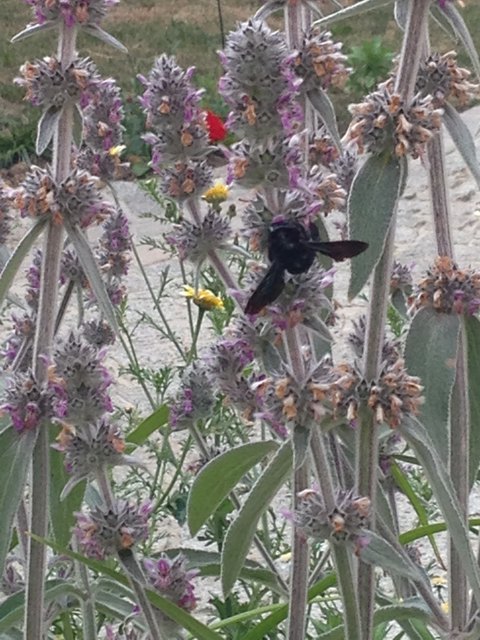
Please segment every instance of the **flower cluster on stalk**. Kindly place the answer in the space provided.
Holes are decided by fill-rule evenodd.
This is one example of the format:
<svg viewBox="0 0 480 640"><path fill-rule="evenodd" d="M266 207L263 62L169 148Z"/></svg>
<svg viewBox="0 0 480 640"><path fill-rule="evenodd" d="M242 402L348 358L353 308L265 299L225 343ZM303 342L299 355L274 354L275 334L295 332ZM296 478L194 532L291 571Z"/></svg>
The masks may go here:
<svg viewBox="0 0 480 640"><path fill-rule="evenodd" d="M186 611L191 611L196 607L197 601L195 593L195 587L192 579L198 575L198 570L187 569L187 559L182 553L171 559L163 553L160 558L155 560L147 558L143 560L143 564L148 582L158 593Z"/></svg>
<svg viewBox="0 0 480 640"><path fill-rule="evenodd" d="M446 102L453 101L461 107L468 105L472 100L480 96L480 85L469 81L471 74L469 70L459 67L456 59L457 55L455 51L450 51L444 54L432 53L420 66L415 90L423 96L432 95L435 108L441 108Z"/></svg>
<svg viewBox="0 0 480 640"><path fill-rule="evenodd" d="M56 110L60 110L66 103L80 103L87 98L87 93L92 82L98 82L100 78L95 64L88 58L77 58L65 70L58 58L49 56L32 62L26 62L20 69L21 77L16 78L16 83L26 88L25 99L35 106L52 107Z"/></svg>
<svg viewBox="0 0 480 640"><path fill-rule="evenodd" d="M151 503L147 502L136 505L120 500L115 500L110 508L106 507L96 507L87 512L78 513L74 533L78 542L80 550L89 557L97 559L104 559L130 549L147 539L149 531L149 519L152 509Z"/></svg>
<svg viewBox="0 0 480 640"><path fill-rule="evenodd" d="M424 97L420 94L416 95L409 104L405 104L398 94L394 90L393 78L379 85L377 90L367 96L362 103L350 105L349 109L353 116L352 120L344 137L344 142L355 144L360 153L368 152L377 153L394 148L395 156L402 157L408 154L414 158L424 155L425 145L440 128L442 111L436 107L431 96Z"/></svg>
<svg viewBox="0 0 480 640"><path fill-rule="evenodd" d="M322 30L314 25L305 36L294 61L296 74L303 80L301 87L307 94L319 86L326 91L331 87L342 87L345 83L351 70L344 65L348 57L341 53L342 44L333 41L331 32Z"/></svg>
<svg viewBox="0 0 480 640"><path fill-rule="evenodd" d="M123 149L123 110L119 87L113 79L100 80L91 83L85 95L82 107L83 123L83 134L82 147L75 161L78 167L89 170L92 174L106 180L114 178L121 165L120 156Z"/></svg>
<svg viewBox="0 0 480 640"><path fill-rule="evenodd" d="M299 494L299 504L293 516L294 525L307 536L317 540L323 540L328 539L337 544L345 542L352 544L357 556L369 541L368 532L364 530L368 525L370 514L370 501L368 497L357 496L353 491L338 490L335 499L335 505L333 509L327 509L320 493L313 489L306 489Z"/></svg>
<svg viewBox="0 0 480 640"><path fill-rule="evenodd" d="M99 223L113 213L114 207L99 197L97 179L93 177L87 172L76 168L59 185L55 180L49 168L43 169L34 166L17 192L15 200L15 205L19 210L22 217L30 216L35 218L47 216L56 224L61 224L65 222L85 228L95 223Z"/></svg>
<svg viewBox="0 0 480 640"><path fill-rule="evenodd" d="M450 257L442 256L436 258L433 266L427 271L427 275L418 283L414 287L413 292L409 299L411 312L424 307L431 308L442 313L453 313L469 315L474 315L480 308L480 273L469 269L461 270Z"/></svg>
<svg viewBox="0 0 480 640"><path fill-rule="evenodd" d="M51 22L62 21L68 27L72 27L75 25L98 24L103 18L110 7L118 4L119 0L25 0L32 8L35 22L40 25Z"/></svg>
<svg viewBox="0 0 480 640"><path fill-rule="evenodd" d="M0 246L6 244L10 231L11 221L11 217L9 213L11 197L9 191L4 187L0 180Z"/></svg>

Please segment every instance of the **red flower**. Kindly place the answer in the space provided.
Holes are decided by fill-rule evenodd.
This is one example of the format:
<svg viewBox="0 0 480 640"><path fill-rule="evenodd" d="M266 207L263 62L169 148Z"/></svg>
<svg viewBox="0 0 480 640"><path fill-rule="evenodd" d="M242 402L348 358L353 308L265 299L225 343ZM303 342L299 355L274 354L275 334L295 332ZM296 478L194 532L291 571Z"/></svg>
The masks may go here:
<svg viewBox="0 0 480 640"><path fill-rule="evenodd" d="M209 139L211 143L215 143L224 140L227 134L227 130L222 119L217 115L210 110L206 110L206 121L209 134Z"/></svg>

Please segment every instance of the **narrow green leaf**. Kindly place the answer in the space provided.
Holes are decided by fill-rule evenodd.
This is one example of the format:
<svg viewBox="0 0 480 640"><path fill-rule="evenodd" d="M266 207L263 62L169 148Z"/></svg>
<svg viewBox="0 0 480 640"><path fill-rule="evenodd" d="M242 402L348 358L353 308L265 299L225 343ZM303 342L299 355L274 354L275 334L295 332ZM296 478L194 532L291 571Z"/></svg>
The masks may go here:
<svg viewBox="0 0 480 640"><path fill-rule="evenodd" d="M63 546L67 546L71 538L71 530L75 523L75 518L74 514L80 510L85 491L86 481L83 481L75 486L62 501L60 497L63 490L70 477L65 469L63 453L51 448L50 453L50 477L49 498L50 520L56 542ZM51 436L50 439L53 445L58 434L58 426L50 425Z"/></svg>
<svg viewBox="0 0 480 640"><path fill-rule="evenodd" d="M315 88L317 89L307 92L307 97L316 111L338 150L342 150L342 146L340 136L338 129L335 110L331 101L326 92L319 87Z"/></svg>
<svg viewBox="0 0 480 640"><path fill-rule="evenodd" d="M353 5L332 13L314 22L314 25L320 25L324 26L328 24L332 24L339 21L357 16L373 10L393 3L393 0L362 0Z"/></svg>
<svg viewBox="0 0 480 640"><path fill-rule="evenodd" d="M477 476L480 463L480 322L475 316L465 316L464 318L467 341L468 384L469 390L470 418L470 439L469 454L470 476L470 486L472 486Z"/></svg>
<svg viewBox="0 0 480 640"><path fill-rule="evenodd" d="M11 254L0 275L0 305L2 304L6 296L16 274L26 256L27 256L35 241L39 236L48 221L45 217L35 222L19 242Z"/></svg>
<svg viewBox="0 0 480 640"><path fill-rule="evenodd" d="M242 506L236 518L229 527L225 536L222 554L222 586L224 594L228 594L232 588L242 568L256 530L258 521L285 480L292 468L293 454L290 440L282 444L253 487Z"/></svg>
<svg viewBox="0 0 480 640"><path fill-rule="evenodd" d="M407 166L404 158L400 159L388 153L370 156L355 176L348 201L348 211L350 235L352 239L365 241L369 243L368 249L351 260L351 277L348 294L350 299L354 298L366 284L371 273L382 255L386 237L394 215Z"/></svg>
<svg viewBox="0 0 480 640"><path fill-rule="evenodd" d="M399 540L402 545L406 545L422 538L431 536L437 533L441 533L447 531L447 526L445 522L438 522L423 526L420 526L403 533L399 535ZM475 518L470 518L468 521L469 528L480 527L480 517Z"/></svg>
<svg viewBox="0 0 480 640"><path fill-rule="evenodd" d="M383 538L374 532L369 530L366 534L369 539L369 543L359 551L359 556L363 562L381 567L391 573L408 578L415 581L420 581L424 580L424 576L406 553L402 554Z"/></svg>
<svg viewBox="0 0 480 640"><path fill-rule="evenodd" d="M8 631L11 627L19 625L23 622L25 611L25 591L22 590L6 598L0 606L0 632L3 639L3 633ZM63 599L67 596L71 596L80 602L83 597L82 592L72 584L63 580L56 579L47 581L45 587L45 600L47 604L58 599Z"/></svg>
<svg viewBox="0 0 480 640"><path fill-rule="evenodd" d="M113 330L118 334L118 326L114 308L110 300L101 274L94 255L87 239L82 231L77 225L73 225L65 220L64 225L69 238L74 247L82 267L87 277L98 304L101 310L110 324Z"/></svg>
<svg viewBox="0 0 480 640"><path fill-rule="evenodd" d="M447 102L444 106L443 121L457 149L465 162L476 182L480 189L480 164L478 160L474 139L469 129L456 109Z"/></svg>
<svg viewBox="0 0 480 640"><path fill-rule="evenodd" d="M429 520L427 512L416 492L410 484L407 477L396 462L391 465L390 471L397 486L404 494L410 502L418 517L420 524L426 526L429 524ZM443 561L434 537L433 535L429 535L430 544L440 566L443 566Z"/></svg>
<svg viewBox="0 0 480 640"><path fill-rule="evenodd" d="M31 24L11 38L10 42L13 44L32 36L37 33L52 29L56 27L57 23L53 21L48 21L42 24Z"/></svg>
<svg viewBox="0 0 480 640"><path fill-rule="evenodd" d="M470 544L467 527L458 505L455 489L452 484L445 463L441 460L425 427L416 418L410 418L402 423L398 429L409 445L414 451L430 484L444 518L448 525L448 529L466 575L469 580L471 589L476 600L480 603L480 571Z"/></svg>
<svg viewBox="0 0 480 640"><path fill-rule="evenodd" d="M151 414L140 423L135 429L130 432L126 438L126 442L141 446L150 436L153 433L168 422L169 412L167 405L161 405Z"/></svg>
<svg viewBox="0 0 480 640"><path fill-rule="evenodd" d="M269 615L243 637L242 640L264 640L266 634L270 633L288 617L288 605L286 604L278 607L276 611ZM308 590L307 602L310 603L316 598L324 593L329 589L335 586L336 582L336 577L334 573L331 573L315 584Z"/></svg>
<svg viewBox="0 0 480 640"><path fill-rule="evenodd" d="M448 459L449 437L449 416L451 396L456 373L456 359L460 324L458 315L439 313L432 309L425 308L418 311L411 323L406 342L405 353L405 360L407 369L410 375L419 376L424 387L423 393L425 400L421 408L421 419L436 447L438 453L445 463Z"/></svg>
<svg viewBox="0 0 480 640"><path fill-rule="evenodd" d="M216 457L203 467L195 479L190 491L187 508L187 516L189 529L192 535L196 534L206 521L235 487L242 477L254 466L279 446L273 441L261 441L238 446Z"/></svg>
<svg viewBox="0 0 480 640"><path fill-rule="evenodd" d="M11 427L0 432L0 503L1 507L0 514L0 575L3 574L3 569L6 556L8 552L14 520L20 502L23 497L25 484L37 435L37 431L29 431L19 434Z"/></svg>
<svg viewBox="0 0 480 640"><path fill-rule="evenodd" d="M375 627L383 624L387 622L416 619L427 622L430 618L430 613L428 608L425 603L418 598L413 598L402 603L387 606L379 608L375 611L373 622ZM333 629L319 635L317 640L345 640L344 630L344 625L339 625Z"/></svg>
<svg viewBox="0 0 480 640"><path fill-rule="evenodd" d="M480 59L470 32L461 14L453 2L446 2L441 8L455 33L462 43L466 51L469 56L478 79L480 80Z"/></svg>

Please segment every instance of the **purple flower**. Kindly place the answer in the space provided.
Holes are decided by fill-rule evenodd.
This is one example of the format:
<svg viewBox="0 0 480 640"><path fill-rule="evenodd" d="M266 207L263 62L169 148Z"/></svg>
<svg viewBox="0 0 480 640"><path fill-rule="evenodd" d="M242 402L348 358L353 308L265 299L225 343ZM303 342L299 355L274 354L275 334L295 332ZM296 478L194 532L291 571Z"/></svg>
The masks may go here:
<svg viewBox="0 0 480 640"><path fill-rule="evenodd" d="M25 0L32 8L35 22L40 25L48 22L63 21L66 26L71 28L75 25L94 25L100 23L105 15L108 8L117 4L120 0Z"/></svg>
<svg viewBox="0 0 480 640"><path fill-rule="evenodd" d="M143 562L148 582L164 597L168 598L178 606L188 611L192 611L196 607L197 601L195 594L195 588L192 579L198 575L198 570L186 570L187 560L182 554L177 555L173 560L163 554L158 560L146 559Z"/></svg>

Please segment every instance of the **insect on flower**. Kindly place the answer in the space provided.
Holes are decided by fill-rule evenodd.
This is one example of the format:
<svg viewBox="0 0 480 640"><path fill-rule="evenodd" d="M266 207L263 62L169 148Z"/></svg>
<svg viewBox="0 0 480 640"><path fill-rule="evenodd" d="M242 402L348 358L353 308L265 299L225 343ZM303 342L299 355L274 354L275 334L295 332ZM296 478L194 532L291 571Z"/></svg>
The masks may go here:
<svg viewBox="0 0 480 640"><path fill-rule="evenodd" d="M246 314L256 314L266 306L276 300L281 293L285 285L284 277L285 271L291 274L306 273L313 264L317 252L327 255L336 261L341 261L347 258L351 258L361 253L367 249L368 243L356 240L336 241L320 241L317 227L313 223L306 229L301 223L294 221L287 221L271 224L268 241L268 256L271 264L266 274L248 301L245 310Z"/></svg>

